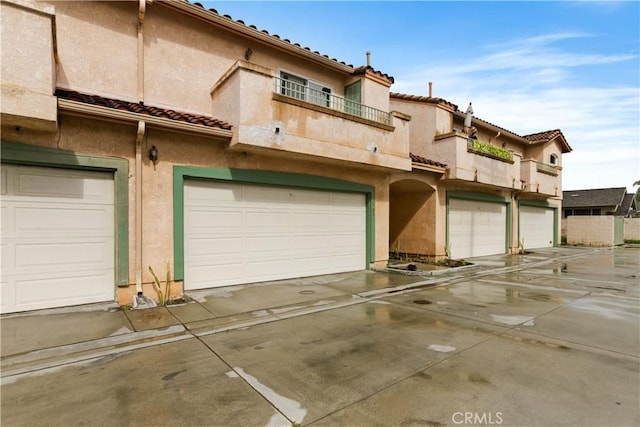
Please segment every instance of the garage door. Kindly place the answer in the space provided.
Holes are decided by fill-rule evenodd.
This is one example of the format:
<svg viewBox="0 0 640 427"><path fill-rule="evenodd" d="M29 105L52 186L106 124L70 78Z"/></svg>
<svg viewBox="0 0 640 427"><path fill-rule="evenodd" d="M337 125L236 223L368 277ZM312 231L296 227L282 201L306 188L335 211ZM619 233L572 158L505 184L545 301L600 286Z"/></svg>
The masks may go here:
<svg viewBox="0 0 640 427"><path fill-rule="evenodd" d="M1 307L3 313L114 300L114 191L113 174L105 173L7 165L2 164L1 173L1 211L2 243L1 264L2 270L1 293Z"/></svg>
<svg viewBox="0 0 640 427"><path fill-rule="evenodd" d="M519 215L519 220L520 230L519 232L520 242L524 244L525 249L553 247L555 230L554 229L554 218L555 210L541 207L520 206Z"/></svg>
<svg viewBox="0 0 640 427"><path fill-rule="evenodd" d="M360 270L366 267L366 215L364 194L322 191L266 186L237 184L215 181L186 181L184 193L184 246L185 288L189 290L263 281Z"/></svg>
<svg viewBox="0 0 640 427"><path fill-rule="evenodd" d="M450 198L449 203L448 230L451 258L460 259L479 256L505 253L506 237L507 211L505 203L498 203Z"/></svg>

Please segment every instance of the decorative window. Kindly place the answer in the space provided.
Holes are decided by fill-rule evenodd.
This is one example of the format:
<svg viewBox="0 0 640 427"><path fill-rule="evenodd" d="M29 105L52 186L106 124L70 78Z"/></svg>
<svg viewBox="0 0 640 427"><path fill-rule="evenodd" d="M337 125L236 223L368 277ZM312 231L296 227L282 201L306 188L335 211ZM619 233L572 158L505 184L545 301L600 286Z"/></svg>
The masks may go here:
<svg viewBox="0 0 640 427"><path fill-rule="evenodd" d="M284 72L280 72L281 82L281 93L284 95L302 100L319 105L330 107L330 102L331 88L322 85L322 84L297 76Z"/></svg>
<svg viewBox="0 0 640 427"><path fill-rule="evenodd" d="M552 165L558 165L558 156L555 154L551 154L550 157L549 163Z"/></svg>

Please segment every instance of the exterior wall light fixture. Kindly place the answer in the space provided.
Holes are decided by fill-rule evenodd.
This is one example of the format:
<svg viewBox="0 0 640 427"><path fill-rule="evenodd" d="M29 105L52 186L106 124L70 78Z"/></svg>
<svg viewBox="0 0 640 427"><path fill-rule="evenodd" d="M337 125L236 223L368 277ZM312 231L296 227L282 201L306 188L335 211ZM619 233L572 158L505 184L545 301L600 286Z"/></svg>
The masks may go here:
<svg viewBox="0 0 640 427"><path fill-rule="evenodd" d="M158 150L154 144L149 151L149 158L151 161L151 162L155 164L157 162L158 158Z"/></svg>

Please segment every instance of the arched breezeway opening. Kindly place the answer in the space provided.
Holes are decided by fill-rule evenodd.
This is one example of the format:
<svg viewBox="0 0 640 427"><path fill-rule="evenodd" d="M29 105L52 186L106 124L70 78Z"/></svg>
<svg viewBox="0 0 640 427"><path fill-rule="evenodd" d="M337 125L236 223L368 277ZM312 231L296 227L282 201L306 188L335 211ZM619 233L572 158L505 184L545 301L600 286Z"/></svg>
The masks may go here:
<svg viewBox="0 0 640 427"><path fill-rule="evenodd" d="M408 256L426 256L430 257L436 255L436 206L437 202L435 189L425 182L415 179L401 179L390 184L389 239L390 257Z"/></svg>

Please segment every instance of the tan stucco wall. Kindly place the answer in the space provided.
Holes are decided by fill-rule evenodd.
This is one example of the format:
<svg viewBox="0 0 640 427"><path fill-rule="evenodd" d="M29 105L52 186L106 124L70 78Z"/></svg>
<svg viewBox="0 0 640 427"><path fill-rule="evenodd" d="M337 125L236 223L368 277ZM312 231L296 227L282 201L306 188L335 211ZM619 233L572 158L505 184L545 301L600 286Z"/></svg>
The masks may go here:
<svg viewBox="0 0 640 427"><path fill-rule="evenodd" d="M54 70L52 32L53 20L53 7L28 1L15 1L11 0L0 3L1 33L1 44L0 49L2 53L1 68L1 120L4 125L21 126L44 130L55 130L57 117L56 99L53 95L54 87Z"/></svg>
<svg viewBox="0 0 640 427"><path fill-rule="evenodd" d="M526 148L524 155L524 158L531 159L538 161L545 164L550 164L550 158L551 154L555 154L557 157L557 162L556 166L562 166L562 149L560 143L556 140L554 140L549 142L532 145Z"/></svg>
<svg viewBox="0 0 640 427"><path fill-rule="evenodd" d="M390 111L389 94L389 87L383 84L376 79L369 76L363 76L362 83L362 103L382 111Z"/></svg>
<svg viewBox="0 0 640 427"><path fill-rule="evenodd" d="M422 171L418 172L415 171L409 174L397 174L392 177L390 188L389 229L389 246L391 252L415 254L437 257L441 251L437 250L437 206L436 187L439 174Z"/></svg>
<svg viewBox="0 0 640 427"><path fill-rule="evenodd" d="M57 57L57 85L66 88L135 101L137 84L137 2L59 2L49 2L55 8Z"/></svg>
<svg viewBox="0 0 640 427"><path fill-rule="evenodd" d="M439 158L447 158L446 153L440 152L433 145L434 136L451 132L452 128L452 120L451 113L435 105L422 102L399 100L395 98L390 98L390 110L399 111L411 116L410 127L410 151L415 154L435 160Z"/></svg>

